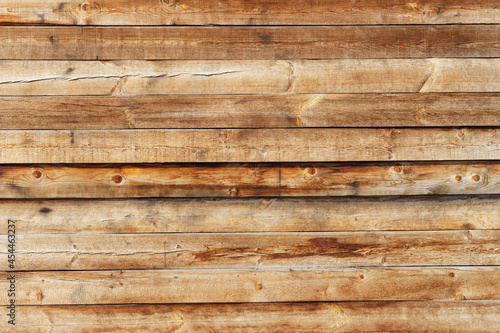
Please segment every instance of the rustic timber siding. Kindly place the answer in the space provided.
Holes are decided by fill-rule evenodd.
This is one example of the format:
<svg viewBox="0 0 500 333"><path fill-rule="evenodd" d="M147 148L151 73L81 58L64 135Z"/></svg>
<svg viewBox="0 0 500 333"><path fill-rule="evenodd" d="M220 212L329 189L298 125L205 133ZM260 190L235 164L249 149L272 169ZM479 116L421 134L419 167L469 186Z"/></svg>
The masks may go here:
<svg viewBox="0 0 500 333"><path fill-rule="evenodd" d="M494 332L500 331L500 4L498 0L405 1L397 0L112 0L22 1L0 0L0 332L389 332L393 331ZM15 326L9 323L9 304L15 299ZM15 223L15 251L11 242Z"/></svg>

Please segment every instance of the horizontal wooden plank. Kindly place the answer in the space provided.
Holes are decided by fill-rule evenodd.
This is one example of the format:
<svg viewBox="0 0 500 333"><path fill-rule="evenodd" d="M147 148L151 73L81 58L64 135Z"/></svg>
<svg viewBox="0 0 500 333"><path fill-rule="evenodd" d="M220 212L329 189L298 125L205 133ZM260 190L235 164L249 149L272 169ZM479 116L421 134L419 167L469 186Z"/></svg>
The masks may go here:
<svg viewBox="0 0 500 333"><path fill-rule="evenodd" d="M14 165L0 165L0 198L120 198L143 197L239 197L264 196L268 197L283 196L348 196L455 194L500 194L500 165L496 162L485 163L459 162L429 163L384 163L344 164L340 163L306 164L205 164L125 165L41 165L34 166Z"/></svg>
<svg viewBox="0 0 500 333"><path fill-rule="evenodd" d="M329 331L342 332L366 331L377 332L423 331L444 332L454 331L467 332L493 332L497 329L500 312L500 301L433 301L429 302L415 301L389 302L290 303L218 304L140 305L61 306L17 306L16 332L22 333L37 332L63 333L70 331L75 333L102 332L141 332L164 331L189 332L209 331L226 332L241 332L250 330L254 332L268 332L276 330L283 332L325 332ZM1 307L0 312L1 317L6 317L6 307Z"/></svg>
<svg viewBox="0 0 500 333"><path fill-rule="evenodd" d="M109 130L105 131L93 130L0 130L0 163L166 163L235 162L319 162L342 161L379 161L432 160L436 161L449 160L500 160L500 128L395 128L391 129L371 128L295 128L293 129L193 129Z"/></svg>
<svg viewBox="0 0 500 333"><path fill-rule="evenodd" d="M466 231L417 231L310 233L202 233L180 234L91 234L38 235L34 234L16 235L16 271L48 270L112 270L204 268L245 268L282 267L305 268L309 267L406 266L500 265L500 230L472 230ZM0 235L0 255L7 257L9 249L7 235ZM0 270L9 270L9 262L0 262Z"/></svg>
<svg viewBox="0 0 500 333"><path fill-rule="evenodd" d="M402 300L451 300L456 299L479 300L500 300L500 267L463 267L441 268L390 268L301 270L294 269L274 270L163 270L77 271L5 272L0 272L0 287L6 291L10 285L9 277L15 275L16 285L16 305L110 304L137 303L221 303L262 302L349 301ZM9 300L6 292L0 295L0 305L6 305Z"/></svg>
<svg viewBox="0 0 500 333"><path fill-rule="evenodd" d="M17 1L13 0L4 0L0 9L0 24L53 24L76 25L187 25L225 24L232 25L291 25L298 24L321 25L358 24L425 24L458 23L500 23L499 7L497 0L482 0L471 2L467 0L456 0L445 2L434 0L424 0L412 3L383 0L371 0L360 2L353 2L321 0L309 0L297 2L278 0L241 1L227 0L185 0L181 1L127 0L97 0L92 2L48 0L41 2L30 0Z"/></svg>
<svg viewBox="0 0 500 333"><path fill-rule="evenodd" d="M500 229L500 196L464 196L418 197L375 197L299 198L230 198L226 199L194 198L185 199L177 198L164 199L106 200L0 200L0 210L4 219L16 221L16 234L60 234L83 233L117 234L126 233L232 232L327 231L400 230L445 230Z"/></svg>
<svg viewBox="0 0 500 333"><path fill-rule="evenodd" d="M0 27L0 59L39 60L82 60L149 59L217 60L224 59L325 59L348 58L395 58L500 57L500 46L497 37L500 32L500 25L437 25L433 26L347 26L316 27L308 26L280 27L72 27Z"/></svg>
<svg viewBox="0 0 500 333"><path fill-rule="evenodd" d="M418 94L336 94L314 95L268 95L264 96L242 95L202 95L127 97L90 96L72 97L0 97L0 129L122 129L135 128L139 129L158 128L231 128L348 127L409 127L432 126L500 126L500 93L420 93Z"/></svg>
<svg viewBox="0 0 500 333"><path fill-rule="evenodd" d="M431 59L345 59L323 60L199 60L168 60L158 61L136 60L104 61L36 61L6 60L0 61L0 96L69 95L153 95L176 94L281 94L376 93L459 92L500 92L500 58L462 59L433 58Z"/></svg>

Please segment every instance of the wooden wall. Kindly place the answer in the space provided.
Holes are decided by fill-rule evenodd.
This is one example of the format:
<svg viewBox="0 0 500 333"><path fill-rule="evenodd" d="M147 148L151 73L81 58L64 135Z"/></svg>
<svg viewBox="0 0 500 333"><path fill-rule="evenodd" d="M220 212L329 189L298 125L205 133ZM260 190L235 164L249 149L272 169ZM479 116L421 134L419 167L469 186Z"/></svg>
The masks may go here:
<svg viewBox="0 0 500 333"><path fill-rule="evenodd" d="M0 305L0 332L277 332L500 331L500 5L498 0L407 1L397 0L129 0L61 1L0 0ZM7 323L10 275L16 274L16 327ZM16 221L15 269L8 263L8 220Z"/></svg>

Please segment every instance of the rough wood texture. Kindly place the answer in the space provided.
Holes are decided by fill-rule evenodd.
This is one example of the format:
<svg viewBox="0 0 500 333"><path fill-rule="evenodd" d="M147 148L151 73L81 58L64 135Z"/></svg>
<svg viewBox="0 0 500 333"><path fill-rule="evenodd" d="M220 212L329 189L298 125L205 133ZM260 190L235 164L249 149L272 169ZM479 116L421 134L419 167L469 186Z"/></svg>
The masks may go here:
<svg viewBox="0 0 500 333"><path fill-rule="evenodd" d="M145 305L60 306L18 306L19 321L16 325L16 332L23 333L39 332L44 333L122 332L151 332L155 331L182 332L268 332L273 331L288 332L399 332L403 331L420 332L448 332L452 331L469 332L497 332L500 310L500 301L440 301L426 302L414 301L392 302L287 303L221 304ZM4 316L5 307L1 307L0 315Z"/></svg>
<svg viewBox="0 0 500 333"><path fill-rule="evenodd" d="M500 45L497 37L500 31L500 25L461 25L439 26L416 26L310 27L128 27L0 27L0 59L39 60L65 60L158 59L208 60L229 59L316 59L361 58L492 57L500 57Z"/></svg>
<svg viewBox="0 0 500 333"><path fill-rule="evenodd" d="M217 60L170 60L157 61L135 60L103 61L32 61L10 60L0 61L0 96L67 95L150 95L173 94L280 94L377 93L458 92L500 92L500 59L453 59L433 58L431 59L379 59L293 60L235 60L231 61Z"/></svg>
<svg viewBox="0 0 500 333"><path fill-rule="evenodd" d="M182 199L178 198L164 199L112 200L0 200L0 208L4 219L16 220L16 234L60 234L83 233L115 234L128 233L228 232L327 231L412 230L500 229L500 196L487 196L473 197L469 196L451 197L383 197L365 198L349 197L327 198L286 198Z"/></svg>
<svg viewBox="0 0 500 333"><path fill-rule="evenodd" d="M500 166L497 162L485 163L430 163L401 163L393 164L383 163L343 164L339 163L307 164L208 164L124 165L98 165L86 166L44 165L32 166L4 165L0 166L0 198L100 198L153 197L224 197L275 196L348 196L452 194L500 194Z"/></svg>
<svg viewBox="0 0 500 333"><path fill-rule="evenodd" d="M272 95L260 96L238 95L212 95L125 97L0 97L0 129L86 129L213 128L332 127L400 127L441 126L500 126L500 93L421 93L419 94L355 94L311 95Z"/></svg>
<svg viewBox="0 0 500 333"><path fill-rule="evenodd" d="M500 267L469 267L463 266L444 268L389 268L298 270L292 269L274 270L177 270L63 271L15 272L17 284L16 305L111 304L136 303L211 303L341 301L412 300L450 300L457 299L480 300L500 300ZM7 278L12 273L0 271L0 287L5 291L9 283ZM7 305L7 293L1 293L0 298L0 305Z"/></svg>
<svg viewBox="0 0 500 333"><path fill-rule="evenodd" d="M417 2L378 0L359 1L321 0L310 0L295 2L280 0L235 1L231 0L192 0L170 1L140 0L99 0L88 2L73 0L62 2L58 0L47 0L42 2L30 0L17 1L13 0L4 0L0 8L0 23L7 24L120 25L204 25L208 24L251 25L291 25L296 24L319 25L363 24L418 24L467 23L500 23L500 9L496 0L482 0L471 2L467 0L456 0L445 2L434 0L424 0Z"/></svg>
<svg viewBox="0 0 500 333"><path fill-rule="evenodd" d="M207 233L175 234L114 234L18 235L16 241L16 269L26 271L53 270L113 270L207 268L238 268L291 267L295 269L311 267L318 268L331 266L355 267L364 266L409 266L500 265L500 230L468 230L470 231L368 232L315 233ZM8 257L7 235L1 235L0 240L0 256ZM8 270L8 261L0 262L0 270Z"/></svg>
<svg viewBox="0 0 500 333"><path fill-rule="evenodd" d="M134 130L50 130L44 131L0 130L0 163L165 163L234 162L317 162L346 161L467 160L500 160L500 128L464 128L460 129L446 128L389 128L385 129L369 128L295 128L293 129L198 129Z"/></svg>

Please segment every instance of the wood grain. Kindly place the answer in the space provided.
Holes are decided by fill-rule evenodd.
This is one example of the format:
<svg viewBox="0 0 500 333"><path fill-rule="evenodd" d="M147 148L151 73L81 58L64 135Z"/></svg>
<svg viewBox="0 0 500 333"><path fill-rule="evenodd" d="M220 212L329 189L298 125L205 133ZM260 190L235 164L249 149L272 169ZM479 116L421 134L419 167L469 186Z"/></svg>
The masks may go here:
<svg viewBox="0 0 500 333"><path fill-rule="evenodd" d="M404 197L270 198L223 198L219 199L201 198L187 198L119 200L114 199L102 200L0 200L0 208L4 218L16 221L16 234L63 234L80 233L93 234L149 233L214 232L220 233L235 232L275 232L283 231L310 232L317 231L426 230L473 230L500 229L500 196L459 196L423 197Z"/></svg>
<svg viewBox="0 0 500 333"><path fill-rule="evenodd" d="M62 96L56 97L0 97L0 129L124 129L135 128L140 129L161 128L271 128L308 127L399 127L454 126L500 126L500 93L420 93L418 94L343 94L311 95L268 95L264 96L242 95L213 95L209 97L204 95L115 97L91 97L87 96L75 97Z"/></svg>
<svg viewBox="0 0 500 333"><path fill-rule="evenodd" d="M30 0L17 1L13 0L4 0L0 9L0 23L7 24L122 25L202 25L210 24L221 25L292 25L296 24L319 25L366 24L422 24L477 23L500 23L499 7L497 0L482 0L471 2L467 0L455 0L448 2L433 0L424 0L412 3L383 0L372 0L360 2L330 1L329 0L292 2L281 0L236 1L232 0L184 0L180 1L128 0L100 0L85 2L78 0L70 0L63 2L56 0L48 0L41 2Z"/></svg>
<svg viewBox="0 0 500 333"><path fill-rule="evenodd" d="M500 313L500 301L442 301L426 302L414 301L392 302L291 303L217 304L141 305L62 306L18 306L19 321L16 325L16 332L22 333L39 332L63 333L70 331L75 333L102 332L141 332L164 331L189 332L209 331L226 332L241 332L248 331L265 333L270 331L291 332L326 332L383 331L387 332L418 331L449 332L450 330L464 332L492 332L496 330ZM5 308L1 307L0 315L4 315Z"/></svg>
<svg viewBox="0 0 500 333"><path fill-rule="evenodd" d="M239 197L264 196L268 197L283 196L362 196L452 194L500 194L500 167L497 162L483 163L462 162L446 163L429 162L425 163L373 163L351 164L334 163L314 164L181 164L151 165L90 165L71 166L63 165L4 165L0 166L0 198L121 198L144 197Z"/></svg>
<svg viewBox="0 0 500 333"><path fill-rule="evenodd" d="M295 128L293 129L214 129L118 130L48 130L44 131L0 130L0 163L160 163L241 162L317 162L346 161L465 160L500 160L500 128L389 128L385 129L375 128Z"/></svg>
<svg viewBox="0 0 500 333"><path fill-rule="evenodd" d="M500 58L461 59L433 58L431 59L345 59L323 60L199 60L169 60L157 61L135 60L100 61L36 61L6 60L0 61L0 96L72 95L145 95L186 94L305 94L359 93L476 92L500 92Z"/></svg>
<svg viewBox="0 0 500 333"><path fill-rule="evenodd" d="M89 234L43 235L29 234L16 236L16 271L63 270L113 270L207 268L231 268L292 267L296 269L312 267L319 269L330 266L347 267L372 266L407 266L500 265L500 230L472 230L466 231L416 231L315 233L201 233L179 234ZM8 243L6 235L0 235L0 256L8 257ZM9 262L0 262L0 270L8 270Z"/></svg>
<svg viewBox="0 0 500 333"><path fill-rule="evenodd" d="M298 270L293 268L280 270L162 270L78 271L0 272L0 287L5 291L9 284L8 277L14 273L17 282L16 305L116 304L133 303L205 303L278 302L340 301L425 300L451 300L456 299L479 300L500 300L500 267L471 267L463 266L443 268L389 268ZM0 298L0 305L7 305L7 293L1 293Z"/></svg>
<svg viewBox="0 0 500 333"><path fill-rule="evenodd" d="M17 60L90 60L143 59L224 60L245 59L255 60L264 59L325 59L348 58L434 58L500 57L500 44L497 37L500 32L500 25L460 25L406 26L339 26L321 27L303 26L279 27L93 27L0 27L0 59Z"/></svg>

